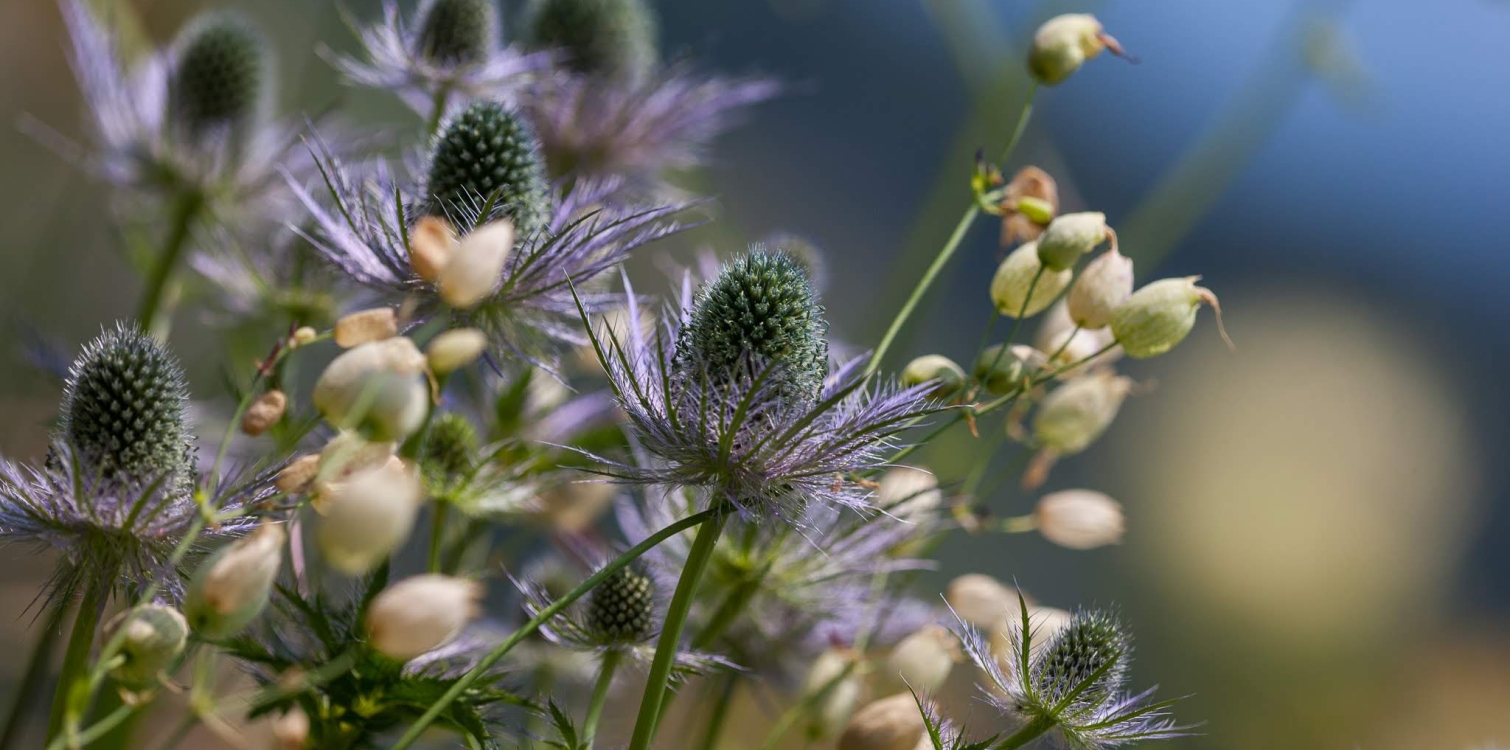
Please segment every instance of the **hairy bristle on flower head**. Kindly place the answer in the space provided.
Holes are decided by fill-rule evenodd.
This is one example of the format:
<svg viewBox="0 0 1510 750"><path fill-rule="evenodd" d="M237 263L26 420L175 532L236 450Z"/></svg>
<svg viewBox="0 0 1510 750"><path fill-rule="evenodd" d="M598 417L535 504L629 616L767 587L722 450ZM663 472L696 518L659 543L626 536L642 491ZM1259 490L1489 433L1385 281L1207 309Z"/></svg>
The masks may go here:
<svg viewBox="0 0 1510 750"><path fill-rule="evenodd" d="M247 22L236 16L217 15L197 21L186 33L177 57L172 78L173 112L180 122L194 130L213 126L241 124L254 113L267 81L266 45L259 32Z"/></svg>
<svg viewBox="0 0 1510 750"><path fill-rule="evenodd" d="M653 626L655 595L654 584L648 576L627 567L609 576L593 591L588 605L587 624L595 634L606 639L625 642L638 641L649 635Z"/></svg>
<svg viewBox="0 0 1510 750"><path fill-rule="evenodd" d="M475 63L486 57L497 32L497 8L492 0L435 0L423 9L418 39L419 53L433 62L450 65Z"/></svg>
<svg viewBox="0 0 1510 750"><path fill-rule="evenodd" d="M564 53L566 63L578 72L613 77L635 78L648 72L657 62L657 25L652 12L643 0L538 0L533 11L531 30L534 42L538 47L557 49Z"/></svg>
<svg viewBox="0 0 1510 750"><path fill-rule="evenodd" d="M456 219L492 205L487 215L477 217L478 225L500 216L510 219L521 236L528 235L550 218L550 198L538 142L531 128L521 116L498 103L485 101L472 104L446 124L435 143L427 185L427 213Z"/></svg>
<svg viewBox="0 0 1510 750"><path fill-rule="evenodd" d="M1068 626L1058 633L1047 646L1034 672L1036 687L1044 695L1055 701L1078 691L1080 700L1094 699L1116 691L1125 679L1131 648L1130 638L1114 615L1104 611L1092 610L1077 613Z"/></svg>

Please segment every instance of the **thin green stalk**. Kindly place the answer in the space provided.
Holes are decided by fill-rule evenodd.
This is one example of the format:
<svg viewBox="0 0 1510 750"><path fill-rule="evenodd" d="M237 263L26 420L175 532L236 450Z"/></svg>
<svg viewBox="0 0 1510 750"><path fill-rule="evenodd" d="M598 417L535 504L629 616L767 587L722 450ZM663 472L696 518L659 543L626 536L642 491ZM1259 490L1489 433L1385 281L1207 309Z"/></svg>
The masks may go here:
<svg viewBox="0 0 1510 750"><path fill-rule="evenodd" d="M157 750L172 750L199 724L199 717L197 713L191 711L164 740L159 746Z"/></svg>
<svg viewBox="0 0 1510 750"><path fill-rule="evenodd" d="M152 329L164 299L164 294L185 250L195 222L204 208L205 200L203 194L196 190L188 190L180 195L175 202L170 233L151 271L138 310L136 318L143 328Z"/></svg>
<svg viewBox="0 0 1510 750"><path fill-rule="evenodd" d="M435 94L434 103L426 124L426 134L433 137L438 131L445 112L447 102L451 91L449 84L443 84Z"/></svg>
<svg viewBox="0 0 1510 750"><path fill-rule="evenodd" d="M724 685L717 701L714 706L701 742L698 746L699 750L715 750L718 743L718 738L727 719L732 700L737 684L737 675L729 674L724 677Z"/></svg>
<svg viewBox="0 0 1510 750"><path fill-rule="evenodd" d="M1031 82L1012 134L997 162L1003 166L1017 146L1025 132L1026 127L1031 118L1034 106L1034 100L1039 84L1035 80Z"/></svg>
<svg viewBox="0 0 1510 750"><path fill-rule="evenodd" d="M701 527L692 545L683 571L666 614L648 677L630 745L628 750L647 750L653 737L666 689L666 685L678 650L681 634L692 605L693 594L713 554L717 542L728 519L728 513L718 513Z"/></svg>
<svg viewBox="0 0 1510 750"><path fill-rule="evenodd" d="M705 650L711 647L735 621L758 591L760 582L764 577L766 571L762 570L755 578L742 582L727 595L706 625L692 641L691 645L694 650Z"/></svg>
<svg viewBox="0 0 1510 750"><path fill-rule="evenodd" d="M431 573L441 573L441 554L445 535L446 521L449 509L450 503L443 501L434 502L433 525L431 535L427 569Z"/></svg>
<svg viewBox="0 0 1510 750"><path fill-rule="evenodd" d="M93 578L86 586L84 596L78 607L73 628L70 634L53 701L48 728L48 740L61 737L67 710L74 702L70 697L74 692L76 682L84 677L88 669L90 653L108 596L109 583L115 579L112 574Z"/></svg>
<svg viewBox="0 0 1510 750"><path fill-rule="evenodd" d="M1014 750L1034 740L1054 727L1056 723L1053 720L1041 717L1037 717L1001 742L994 746L994 750Z"/></svg>
<svg viewBox="0 0 1510 750"><path fill-rule="evenodd" d="M596 587L605 579L622 569L665 540L686 529L712 521L721 529L729 510L726 505L720 504L669 525L639 543L599 570L570 592L542 610L479 661L476 665L454 683L400 738L389 750L407 750L419 737L453 702L506 654L546 622Z"/></svg>
<svg viewBox="0 0 1510 750"><path fill-rule="evenodd" d="M927 270L892 322L870 359L865 372L866 377L878 371L884 357L907 321L940 273L950 260L981 210L972 202L960 220L946 243Z"/></svg>
<svg viewBox="0 0 1510 750"><path fill-rule="evenodd" d="M614 675L623 657L623 652L617 649L610 649L603 656L598 677L593 689L582 730L582 737L586 750L592 749L602 714Z"/></svg>
<svg viewBox="0 0 1510 750"><path fill-rule="evenodd" d="M8 749L18 739L32 715L29 709L40 691L49 673L50 662L65 617L69 609L66 602L59 601L51 609L34 645L7 717L4 729L0 734L0 749Z"/></svg>
<svg viewBox="0 0 1510 750"><path fill-rule="evenodd" d="M787 733L800 721L804 718L858 667L858 661L851 661L836 675L823 684L816 692L803 698L783 713L760 745L759 750L774 750Z"/></svg>
<svg viewBox="0 0 1510 750"><path fill-rule="evenodd" d="M60 735L51 741L47 746L47 750L59 750L84 748L109 732L122 722L129 718L136 708L129 704L125 704L93 725L82 731L71 735Z"/></svg>

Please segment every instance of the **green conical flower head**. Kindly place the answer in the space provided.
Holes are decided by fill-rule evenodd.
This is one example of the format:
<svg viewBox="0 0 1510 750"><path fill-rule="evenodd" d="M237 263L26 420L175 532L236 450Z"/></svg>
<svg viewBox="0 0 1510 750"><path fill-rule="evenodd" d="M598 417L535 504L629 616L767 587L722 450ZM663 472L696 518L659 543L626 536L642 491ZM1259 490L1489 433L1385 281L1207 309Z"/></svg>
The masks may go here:
<svg viewBox="0 0 1510 750"><path fill-rule="evenodd" d="M556 49L564 52L568 64L578 72L615 77L636 78L648 72L657 63L657 28L654 16L643 0L539 0L535 6L531 30L535 46L544 49Z"/></svg>
<svg viewBox="0 0 1510 750"><path fill-rule="evenodd" d="M522 237L544 223L549 213L550 201L539 143L532 130L520 115L495 102L479 102L471 105L447 124L435 144L427 187L429 202L426 211L432 215L449 216L454 220L480 209L491 200L496 209L477 223L504 216L511 220Z"/></svg>
<svg viewBox="0 0 1510 750"><path fill-rule="evenodd" d="M237 125L248 119L255 111L267 81L266 47L260 33L247 22L232 16L216 16L195 23L187 33L178 54L172 80L173 113L182 123L192 129L221 125Z"/></svg>
<svg viewBox="0 0 1510 750"><path fill-rule="evenodd" d="M697 380L705 376L714 381L738 378L752 365L778 368L769 375L778 396L804 404L816 401L827 373L828 355L824 311L802 264L785 254L751 251L725 267L719 276L699 290L688 322L679 330L674 358L680 375Z"/></svg>
<svg viewBox="0 0 1510 750"><path fill-rule="evenodd" d="M435 0L424 9L419 36L419 53L433 62L449 65L474 63L485 59L497 33L497 10L492 0Z"/></svg>
<svg viewBox="0 0 1510 750"><path fill-rule="evenodd" d="M183 371L176 358L151 336L135 328L118 324L86 345L69 370L61 410L62 437L88 465L106 479L122 475L149 481L187 469L189 444L185 415L188 397Z"/></svg>
<svg viewBox="0 0 1510 750"><path fill-rule="evenodd" d="M1113 691L1123 683L1131 649L1130 638L1115 617L1104 611L1084 611L1076 614L1069 625L1062 630L1047 647L1035 675L1038 689L1055 700L1080 689L1089 679L1094 681L1080 692L1080 698L1089 700Z"/></svg>
<svg viewBox="0 0 1510 750"><path fill-rule="evenodd" d="M421 463L427 476L442 483L462 476L472 470L474 457L479 445L479 438L475 427L464 417L453 412L447 412L434 417L426 436Z"/></svg>
<svg viewBox="0 0 1510 750"><path fill-rule="evenodd" d="M593 590L588 606L587 624L594 634L612 641L627 642L642 640L650 634L653 626L654 587L649 577L626 567L611 575Z"/></svg>

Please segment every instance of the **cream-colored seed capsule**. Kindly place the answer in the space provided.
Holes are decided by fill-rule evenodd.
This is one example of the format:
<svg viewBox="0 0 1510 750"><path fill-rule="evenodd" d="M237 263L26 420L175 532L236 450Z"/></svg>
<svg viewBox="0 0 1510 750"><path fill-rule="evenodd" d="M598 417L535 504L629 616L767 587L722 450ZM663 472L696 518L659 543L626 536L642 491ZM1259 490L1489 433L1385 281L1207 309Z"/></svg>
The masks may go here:
<svg viewBox="0 0 1510 750"><path fill-rule="evenodd" d="M1021 168L1005 188L1002 201L1003 217L1001 247L1010 247L1020 242L1037 239L1058 212L1059 200L1056 181L1047 173L1034 165Z"/></svg>
<svg viewBox="0 0 1510 750"><path fill-rule="evenodd" d="M119 653L125 659L109 673L113 679L130 689L142 689L156 684L165 671L170 668L185 648L188 632L187 620L175 608L162 604L148 603L118 614L106 627L106 641L120 633L121 639Z"/></svg>
<svg viewBox="0 0 1510 750"><path fill-rule="evenodd" d="M389 587L375 597L366 616L371 644L378 652L395 659L405 661L437 648L454 639L470 621L479 614L483 590L481 584L472 580L436 574L427 574L411 577Z"/></svg>
<svg viewBox="0 0 1510 750"><path fill-rule="evenodd" d="M506 220L498 220L479 227L464 238L439 273L437 283L441 297L447 304L457 308L470 308L487 296L498 284L515 240L514 224Z"/></svg>
<svg viewBox="0 0 1510 750"><path fill-rule="evenodd" d="M965 376L961 367L950 359L941 355L932 354L919 357L908 363L901 373L900 380L904 387L913 387L931 382L936 384L929 394L936 398L948 398L958 393L964 386Z"/></svg>
<svg viewBox="0 0 1510 750"><path fill-rule="evenodd" d="M823 740L841 731L850 720L861 698L864 683L854 654L847 649L831 648L818 655L804 679L800 692L801 699L814 701L807 733L812 740Z"/></svg>
<svg viewBox="0 0 1510 750"><path fill-rule="evenodd" d="M202 637L213 639L225 638L239 633L261 612L267 602L271 587L281 565L282 547L287 535L281 525L264 523L250 535L223 548L201 565L190 582L185 599L185 615L193 630Z"/></svg>
<svg viewBox="0 0 1510 750"><path fill-rule="evenodd" d="M1046 364L1047 359L1040 351L1024 345L1008 346L997 344L988 347L981 352L972 369L973 376L987 392L993 395L1002 395L1023 387L1025 380Z"/></svg>
<svg viewBox="0 0 1510 750"><path fill-rule="evenodd" d="M1036 32L1028 61L1030 72L1039 83L1052 86L1061 82L1077 71L1086 61L1109 49L1115 54L1122 55L1122 49L1115 39L1105 33L1101 23L1090 14L1064 14L1046 21Z"/></svg>
<svg viewBox="0 0 1510 750"><path fill-rule="evenodd" d="M250 404L241 421L240 427L242 432L250 436L258 436L264 433L280 420L285 412L287 404L287 396L280 390L273 389L263 394Z"/></svg>
<svg viewBox="0 0 1510 750"><path fill-rule="evenodd" d="M393 308L384 307L359 311L345 315L336 322L334 330L334 342L342 348L347 349L366 343L387 339L396 335L398 330L397 314Z"/></svg>
<svg viewBox="0 0 1510 750"><path fill-rule="evenodd" d="M299 494L310 488L318 473L321 459L319 454L308 454L292 461L283 469L279 472L274 482L275 488L280 492L287 494Z"/></svg>
<svg viewBox="0 0 1510 750"><path fill-rule="evenodd" d="M1069 381L1049 393L1044 399L1034 419L1033 434L1040 446L1059 455L1070 455L1084 450L1105 432L1115 418L1133 383L1130 379L1107 372L1098 372L1085 377Z"/></svg>
<svg viewBox="0 0 1510 750"><path fill-rule="evenodd" d="M275 720L272 725L272 732L276 745L277 750L303 750L306 746L310 729L310 720L307 714L298 706L293 706Z"/></svg>
<svg viewBox="0 0 1510 750"><path fill-rule="evenodd" d="M937 478L930 472L906 466L897 466L888 470L881 478L874 502L877 508L905 522L925 524L933 520L939 507L943 504L943 494L938 488Z"/></svg>
<svg viewBox="0 0 1510 750"><path fill-rule="evenodd" d="M923 716L912 693L902 692L875 701L865 706L855 713L838 740L837 750L913 750L926 733Z"/></svg>
<svg viewBox="0 0 1510 750"><path fill-rule="evenodd" d="M343 353L330 363L315 385L312 401L326 419L337 427L360 430L375 440L401 440L414 432L422 424L429 407L429 387L423 374L427 360L409 339L400 336L359 345Z"/></svg>
<svg viewBox="0 0 1510 750"><path fill-rule="evenodd" d="M1121 505L1103 493L1091 490L1079 489L1051 493L1042 497L1035 509L1033 516L1040 534L1055 544L1072 549L1083 550L1119 543L1125 531L1125 521Z"/></svg>
<svg viewBox="0 0 1510 750"><path fill-rule="evenodd" d="M884 676L900 689L910 689L922 694L932 694L943 686L959 656L959 644L955 637L948 629L936 624L928 624L900 640L887 657Z"/></svg>
<svg viewBox="0 0 1510 750"><path fill-rule="evenodd" d="M1130 357L1147 358L1165 353L1183 340L1193 328L1201 304L1210 305L1216 313L1219 331L1230 349L1232 344L1221 324L1221 312L1217 297L1208 289L1195 285L1200 276L1155 281L1139 289L1114 311L1110 323L1113 334Z"/></svg>
<svg viewBox="0 0 1510 750"><path fill-rule="evenodd" d="M369 571L407 540L423 500L423 493L417 471L397 457L392 457L382 466L359 472L345 481L332 483L321 489L323 516L317 528L316 540L326 560L334 568L351 576Z"/></svg>
<svg viewBox="0 0 1510 750"><path fill-rule="evenodd" d="M445 219L433 216L425 216L418 221L410 233L410 255L411 267L420 278L434 283L439 279L441 270L446 266L455 252L458 242L455 230Z"/></svg>
<svg viewBox="0 0 1510 750"><path fill-rule="evenodd" d="M1050 307L1035 335L1035 345L1041 350L1054 355L1046 366L1059 372L1057 379L1066 380L1083 376L1097 368L1114 362L1122 356L1121 348L1115 345L1115 340L1108 328L1089 330L1078 328L1071 318L1066 301L1061 300Z"/></svg>
<svg viewBox="0 0 1510 750"><path fill-rule="evenodd" d="M296 347L308 345L313 342L318 338L318 334L315 329L309 326L301 326L295 330L292 336L292 345Z"/></svg>
<svg viewBox="0 0 1510 750"><path fill-rule="evenodd" d="M483 332L474 328L460 328L443 332L435 337L426 347L426 356L430 369L438 375L452 372L475 362L487 348L487 338Z"/></svg>
<svg viewBox="0 0 1510 750"><path fill-rule="evenodd" d="M1003 260L992 279L990 290L993 302L998 312L1007 317L1030 317L1044 310L1069 284L1074 274L1069 270L1056 271L1045 268L1038 259L1037 242L1027 242L1018 247Z"/></svg>
<svg viewBox="0 0 1510 750"><path fill-rule="evenodd" d="M975 573L960 576L950 581L945 592L945 599L956 615L966 623L978 628L994 627L1009 615L1010 608L1016 607L1018 598L1016 593L991 576Z"/></svg>
<svg viewBox="0 0 1510 750"><path fill-rule="evenodd" d="M1050 271L1062 271L1073 268L1080 257L1094 248L1107 238L1108 230L1103 212L1079 212L1059 215L1050 223L1038 240L1037 249L1039 261Z"/></svg>
<svg viewBox="0 0 1510 750"><path fill-rule="evenodd" d="M1117 247L1113 247L1088 263L1074 283L1067 296L1067 307L1070 318L1078 325L1085 329L1094 330L1109 326L1114 311L1132 295L1134 278L1133 261L1120 253Z"/></svg>

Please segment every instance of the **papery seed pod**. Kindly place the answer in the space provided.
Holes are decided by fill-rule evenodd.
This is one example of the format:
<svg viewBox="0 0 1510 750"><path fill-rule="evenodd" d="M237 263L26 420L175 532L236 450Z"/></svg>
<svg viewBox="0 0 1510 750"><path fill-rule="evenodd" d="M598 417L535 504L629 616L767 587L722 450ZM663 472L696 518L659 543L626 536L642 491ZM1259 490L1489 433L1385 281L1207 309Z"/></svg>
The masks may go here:
<svg viewBox="0 0 1510 750"><path fill-rule="evenodd" d="M356 432L342 431L327 442L318 455L317 476L313 488L315 495L312 499L312 505L317 512L325 512L325 495L332 486L365 471L390 464L397 450L397 443L389 441L369 441Z"/></svg>
<svg viewBox="0 0 1510 750"><path fill-rule="evenodd" d="M482 62L496 43L499 32L498 13L494 0L433 0L423 7L419 24L418 51L425 59L443 65L462 65Z"/></svg>
<svg viewBox="0 0 1510 750"><path fill-rule="evenodd" d="M60 435L90 467L106 480L122 475L145 481L176 474L186 479L191 470L192 442L186 424L188 393L182 368L171 352L149 335L136 328L118 324L86 344L69 369L60 410Z"/></svg>
<svg viewBox="0 0 1510 750"><path fill-rule="evenodd" d="M337 320L334 329L334 342L342 348L349 349L362 344L386 339L396 336L398 331L398 324L396 312L393 308L383 307L350 313Z"/></svg>
<svg viewBox="0 0 1510 750"><path fill-rule="evenodd" d="M1032 677L1037 689L1052 702L1077 691L1082 701L1115 693L1124 683L1131 650L1130 637L1112 614L1095 610L1080 612L1048 643L1036 665Z"/></svg>
<svg viewBox="0 0 1510 750"><path fill-rule="evenodd" d="M1211 305L1216 314L1220 333L1230 349L1233 345L1221 325L1221 311L1217 298L1210 290L1196 285L1200 276L1157 280L1139 289L1114 311L1110 324L1117 341L1132 358L1146 358L1163 354L1183 340L1193 328L1201 304Z"/></svg>
<svg viewBox="0 0 1510 750"><path fill-rule="evenodd" d="M250 436L258 436L264 433L280 420L285 412L287 404L287 396L280 390L275 389L262 394L249 405L240 423L240 428L243 433Z"/></svg>
<svg viewBox="0 0 1510 750"><path fill-rule="evenodd" d="M881 478L874 502L878 509L906 523L927 524L935 519L938 509L943 503L943 494L938 488L938 478L930 472L905 466L898 466L887 470Z"/></svg>
<svg viewBox="0 0 1510 750"><path fill-rule="evenodd" d="M989 394L1002 395L1013 391L1023 386L1025 378L1031 375L1044 365L1047 359L1042 354L1029 346L996 344L983 349L972 370L972 375Z"/></svg>
<svg viewBox="0 0 1510 750"><path fill-rule="evenodd" d="M926 728L922 714L912 693L903 692L880 699L868 704L856 712L840 737L837 746L838 750L913 750L926 733Z"/></svg>
<svg viewBox="0 0 1510 750"><path fill-rule="evenodd" d="M855 654L847 649L829 647L816 658L806 674L799 693L800 700L813 701L807 731L809 738L823 741L845 728L857 708L863 689L863 681Z"/></svg>
<svg viewBox="0 0 1510 750"><path fill-rule="evenodd" d="M959 576L952 580L946 588L945 599L956 615L966 623L978 628L993 628L1008 616L1010 609L1017 605L1018 594L991 576L973 573Z"/></svg>
<svg viewBox="0 0 1510 750"><path fill-rule="evenodd" d="M470 105L443 127L433 149L426 191L428 198L427 215L448 217L453 221L481 210L486 203L494 206L487 216L478 217L476 224L484 224L499 218L509 219L522 235L529 235L541 227L550 214L551 199L538 139L524 117L496 102L480 101ZM489 279L490 288L496 279Z"/></svg>
<svg viewBox="0 0 1510 750"><path fill-rule="evenodd" d="M1055 378L1062 380L1078 378L1120 359L1123 353L1121 347L1115 345L1115 340L1109 328L1101 328L1094 330L1079 329L1071 318L1066 301L1062 300L1049 307L1035 335L1035 344L1039 350L1055 355L1045 365L1052 370L1064 369Z"/></svg>
<svg viewBox="0 0 1510 750"><path fill-rule="evenodd" d="M586 622L593 634L605 640L621 643L632 643L643 639L651 633L654 623L655 590L653 579L631 567L622 568L604 580L589 594Z"/></svg>
<svg viewBox="0 0 1510 750"><path fill-rule="evenodd" d="M170 106L173 117L193 132L212 127L241 125L254 115L264 95L263 89L269 82L269 60L266 43L259 31L242 17L225 14L214 14L195 19L181 36L169 86Z"/></svg>
<svg viewBox="0 0 1510 750"><path fill-rule="evenodd" d="M273 721L271 730L276 744L276 750L304 750L310 730L310 719L303 709L296 705L291 707L275 720Z"/></svg>
<svg viewBox="0 0 1510 750"><path fill-rule="evenodd" d="M1059 197L1055 180L1043 170L1034 166L1028 166L1021 169L1006 186L1001 206L1004 212L1001 240L1001 247L1010 247L1018 243L1037 239L1057 214L1059 207Z"/></svg>
<svg viewBox="0 0 1510 750"><path fill-rule="evenodd" d="M557 484L544 490L537 496L534 510L537 518L558 533L570 535L580 533L591 526L611 505L618 492L615 485L604 482L582 481L570 481Z"/></svg>
<svg viewBox="0 0 1510 750"><path fill-rule="evenodd" d="M446 374L462 368L476 361L487 348L487 336L481 331L474 328L460 328L443 332L430 341L426 348L426 357L430 370L438 375Z"/></svg>
<svg viewBox="0 0 1510 750"><path fill-rule="evenodd" d="M931 694L942 688L960 654L958 641L948 629L936 624L930 623L905 637L894 646L885 663L885 675L902 689L910 689L922 694Z"/></svg>
<svg viewBox="0 0 1510 750"><path fill-rule="evenodd" d="M1090 330L1100 329L1109 325L1114 311L1132 295L1134 276L1132 260L1122 255L1115 246L1088 263L1074 283L1067 296L1067 309L1071 319L1082 328Z"/></svg>
<svg viewBox="0 0 1510 750"><path fill-rule="evenodd" d="M1119 57L1123 52L1116 40L1105 33L1101 24L1094 16L1087 14L1064 14L1051 19L1038 28L1029 54L1028 66L1032 75L1039 83L1051 86L1060 83L1078 70L1086 60L1093 58L1108 48Z"/></svg>
<svg viewBox="0 0 1510 750"><path fill-rule="evenodd" d="M460 634L463 628L480 613L480 601L484 592L480 583L471 580L436 574L426 574L408 578L387 588L374 598L367 612L366 621L371 645L376 651L396 660L406 661L446 644Z"/></svg>
<svg viewBox="0 0 1510 750"><path fill-rule="evenodd" d="M650 7L642 0L535 0L530 26L533 45L537 48L562 50L568 65L578 72L611 77L635 79L647 74L657 63L657 24Z"/></svg>
<svg viewBox="0 0 1510 750"><path fill-rule="evenodd" d="M359 430L375 441L402 440L421 426L429 407L429 389L423 373L426 365L424 357L409 339L402 336L358 345L343 353L330 363L317 381L312 397L313 404L331 424L341 428Z"/></svg>
<svg viewBox="0 0 1510 750"><path fill-rule="evenodd" d="M323 517L317 526L316 540L320 550L331 567L349 575L359 575L370 570L403 544L411 532L424 497L416 472L398 457L392 457L383 466L362 471L343 481L330 484L321 491Z"/></svg>
<svg viewBox="0 0 1510 750"><path fill-rule="evenodd" d="M311 486L318 474L321 458L319 454L308 454L300 457L292 461L280 471L274 481L275 488L280 492L287 494L298 494L307 491Z"/></svg>
<svg viewBox="0 0 1510 750"><path fill-rule="evenodd" d="M185 648L188 632L188 622L176 608L162 604L148 603L120 613L105 627L105 640L109 640L119 633L122 637L119 653L125 660L109 672L112 678L128 689L141 690L157 684L166 670L170 669Z"/></svg>
<svg viewBox="0 0 1510 750"><path fill-rule="evenodd" d="M439 279L441 271L450 260L460 242L454 228L445 218L436 216L423 216L416 223L410 234L409 244L410 262L411 267L420 278L433 283Z"/></svg>
<svg viewBox="0 0 1510 750"><path fill-rule="evenodd" d="M1039 533L1053 543L1070 549L1084 550L1121 542L1125 529L1125 521L1121 506L1115 500L1101 492L1081 489L1050 493L1041 498L1033 514Z"/></svg>
<svg viewBox="0 0 1510 750"><path fill-rule="evenodd" d="M436 282L441 297L450 306L463 309L470 308L483 300L498 284L507 259L513 248L516 236L514 226L507 220L497 220L482 226L465 237L440 272Z"/></svg>
<svg viewBox="0 0 1510 750"><path fill-rule="evenodd" d="M1072 280L1074 274L1069 270L1054 271L1043 267L1038 256L1038 243L1034 241L1022 244L1002 261L991 281L990 292L993 303L1000 314L1012 318L1033 316L1047 308Z"/></svg>
<svg viewBox="0 0 1510 750"><path fill-rule="evenodd" d="M1105 222L1105 214L1098 212L1079 212L1060 215L1053 219L1038 240L1037 251L1040 262L1050 271L1062 271L1073 268L1080 257L1094 248L1107 238L1108 229Z"/></svg>
<svg viewBox="0 0 1510 750"><path fill-rule="evenodd" d="M223 639L237 634L259 615L267 603L271 587L279 571L286 534L283 526L264 522L250 535L222 548L200 565L189 584L184 605L184 613L194 633L205 639Z"/></svg>
<svg viewBox="0 0 1510 750"><path fill-rule="evenodd" d="M1081 452L1103 434L1115 418L1133 383L1130 379L1107 372L1100 372L1067 382L1049 393L1043 400L1035 417L1033 427L1034 438L1040 446L1059 455L1068 455Z"/></svg>
<svg viewBox="0 0 1510 750"><path fill-rule="evenodd" d="M935 398L946 399L956 395L965 385L965 374L960 366L950 359L941 355L933 354L916 358L907 364L900 376L900 383L907 388L930 382L936 383L930 394Z"/></svg>

